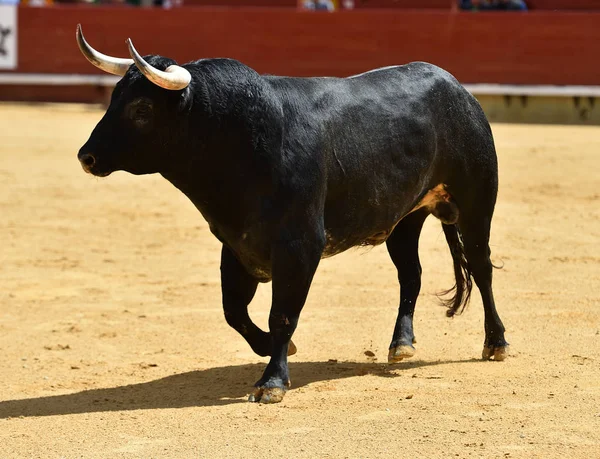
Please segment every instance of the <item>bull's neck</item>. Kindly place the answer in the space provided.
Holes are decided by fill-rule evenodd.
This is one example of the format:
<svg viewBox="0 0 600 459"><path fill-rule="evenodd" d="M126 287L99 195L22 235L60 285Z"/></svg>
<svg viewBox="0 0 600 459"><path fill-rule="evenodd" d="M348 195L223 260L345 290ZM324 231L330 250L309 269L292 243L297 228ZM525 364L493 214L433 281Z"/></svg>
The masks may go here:
<svg viewBox="0 0 600 459"><path fill-rule="evenodd" d="M181 136L176 149L178 155L161 174L185 194L201 212L209 223L230 226L240 224L239 219L256 207L260 197L270 185L270 173L264 162L264 143L274 141L266 136L265 131L272 135L277 132L275 120L279 113L274 103L262 95L264 83L255 72L236 62L218 60L212 64L206 61L205 66L234 67L235 72L217 72L213 75L207 71L202 73L204 85L198 87L195 93L191 112L187 119L186 135ZM240 105L252 106L260 96L260 117L252 110L240 111ZM267 124L271 127L266 131L263 124ZM228 80L224 80L225 75L230 75ZM279 140L275 135L274 142Z"/></svg>
<svg viewBox="0 0 600 459"><path fill-rule="evenodd" d="M221 226L232 227L240 225L239 219L242 214L241 210L252 192L246 175L241 172L240 166L232 167L236 159L223 153L219 155L215 155L210 158L196 158L190 161L181 161L179 165L161 173L165 178L186 195L212 226Z"/></svg>

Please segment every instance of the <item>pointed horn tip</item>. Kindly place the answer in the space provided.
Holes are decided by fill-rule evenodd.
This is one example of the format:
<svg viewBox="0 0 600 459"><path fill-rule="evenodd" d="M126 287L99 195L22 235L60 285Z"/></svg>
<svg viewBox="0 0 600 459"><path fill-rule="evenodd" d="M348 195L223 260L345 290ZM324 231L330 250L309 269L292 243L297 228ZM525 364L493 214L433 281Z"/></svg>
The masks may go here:
<svg viewBox="0 0 600 459"><path fill-rule="evenodd" d="M134 46L132 41L131 38L127 38L126 43L128 47L130 56L135 59L135 55L138 54L139 54Z"/></svg>

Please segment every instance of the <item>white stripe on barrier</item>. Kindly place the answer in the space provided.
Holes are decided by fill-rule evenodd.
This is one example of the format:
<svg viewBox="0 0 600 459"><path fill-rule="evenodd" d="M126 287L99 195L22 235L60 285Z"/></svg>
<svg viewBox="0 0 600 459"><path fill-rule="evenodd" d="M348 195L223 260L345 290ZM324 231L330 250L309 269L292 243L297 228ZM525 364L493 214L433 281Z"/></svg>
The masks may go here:
<svg viewBox="0 0 600 459"><path fill-rule="evenodd" d="M573 97L577 96L584 97L600 97L600 86L572 86L568 85L564 86L540 85L515 85L493 84L464 84L465 88L475 95L507 95L551 97L549 96L562 97Z"/></svg>
<svg viewBox="0 0 600 459"><path fill-rule="evenodd" d="M541 85L516 85L494 84L464 84L465 88L475 95L499 95L536 96L547 97L551 96L562 97L600 97L600 86L579 86L569 85L563 86ZM95 86L113 86L121 79L116 76L104 75L65 74L0 73L0 85L47 85L70 86L88 85Z"/></svg>
<svg viewBox="0 0 600 459"><path fill-rule="evenodd" d="M25 74L13 73L0 73L0 85L41 85L74 86L86 85L97 86L113 86L118 82L120 78L116 76L104 75L61 74L41 74L29 73Z"/></svg>

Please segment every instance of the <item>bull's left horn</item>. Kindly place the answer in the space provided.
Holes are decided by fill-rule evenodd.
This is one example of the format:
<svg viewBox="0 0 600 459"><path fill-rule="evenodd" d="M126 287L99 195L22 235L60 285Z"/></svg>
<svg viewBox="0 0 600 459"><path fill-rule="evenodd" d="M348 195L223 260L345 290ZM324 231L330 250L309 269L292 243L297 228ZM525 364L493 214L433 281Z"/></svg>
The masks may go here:
<svg viewBox="0 0 600 459"><path fill-rule="evenodd" d="M182 67L177 65L171 65L164 71L158 70L146 62L138 53L134 47L130 38L127 42L130 54L137 67L143 75L156 85L165 89L172 90L181 90L186 88L189 84L191 80L191 75L189 71Z"/></svg>
<svg viewBox="0 0 600 459"><path fill-rule="evenodd" d="M130 66L134 63L132 59L115 58L101 53L92 48L86 41L82 32L81 25L78 23L76 31L76 37L78 45L82 53L90 63L104 71L119 76L124 76Z"/></svg>

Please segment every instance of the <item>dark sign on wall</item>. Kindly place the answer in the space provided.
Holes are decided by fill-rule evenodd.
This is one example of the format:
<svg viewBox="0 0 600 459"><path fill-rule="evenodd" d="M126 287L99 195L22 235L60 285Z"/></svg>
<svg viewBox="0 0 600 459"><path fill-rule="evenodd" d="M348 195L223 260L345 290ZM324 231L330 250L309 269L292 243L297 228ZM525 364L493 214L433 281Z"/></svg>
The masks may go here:
<svg viewBox="0 0 600 459"><path fill-rule="evenodd" d="M12 5L2 5L0 8L0 69L15 69L17 65L17 7Z"/></svg>

